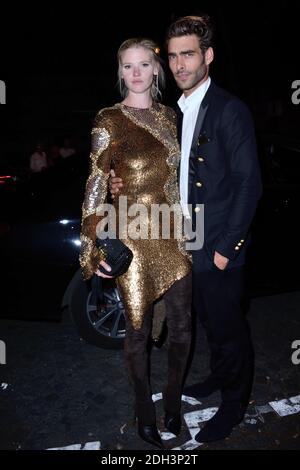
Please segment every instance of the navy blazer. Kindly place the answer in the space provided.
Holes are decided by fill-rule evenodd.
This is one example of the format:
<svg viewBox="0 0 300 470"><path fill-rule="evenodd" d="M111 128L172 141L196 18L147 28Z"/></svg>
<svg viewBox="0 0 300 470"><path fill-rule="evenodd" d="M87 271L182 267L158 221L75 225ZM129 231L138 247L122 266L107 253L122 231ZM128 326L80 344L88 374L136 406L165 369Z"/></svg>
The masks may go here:
<svg viewBox="0 0 300 470"><path fill-rule="evenodd" d="M253 122L249 111L245 104L236 97L211 82L199 110L190 152L189 171L189 202L192 206L194 225L196 214L195 210L196 204L205 204L199 209L204 211L204 243L202 249L192 250L194 271L204 271L216 269L213 263L213 259L215 250L230 259L227 269L243 265L245 260L245 249L249 242L249 230L262 190L260 171L257 155L256 142ZM178 114L178 136L181 141L182 113Z"/></svg>

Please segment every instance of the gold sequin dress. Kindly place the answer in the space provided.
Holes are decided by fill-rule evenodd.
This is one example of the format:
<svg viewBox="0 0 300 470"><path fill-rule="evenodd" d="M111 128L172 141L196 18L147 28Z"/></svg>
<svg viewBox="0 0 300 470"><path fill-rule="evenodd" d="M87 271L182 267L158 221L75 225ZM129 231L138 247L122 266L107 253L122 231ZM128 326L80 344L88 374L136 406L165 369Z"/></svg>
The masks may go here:
<svg viewBox="0 0 300 470"><path fill-rule="evenodd" d="M179 196L177 182L177 171L180 153L176 135L176 116L172 109L157 103L150 108L144 109L130 107L119 103L110 108L102 109L96 117L92 133L91 156L91 169L86 186L85 198L83 204L80 262L85 280L89 279L98 267L101 258L95 246L96 229L101 217L97 213L97 209L106 201L110 168L114 167L115 175L123 179L123 186L120 197L116 197L114 204L118 222L121 197L126 196L128 209L134 203L141 204L148 209L147 227L151 227L151 205L158 204L179 205ZM160 234L158 238L135 239L122 237L117 231L118 236L132 250L134 257L128 271L117 279L118 286L122 294L126 312L136 330L141 327L144 314L152 303L166 292L175 281L181 279L191 271L191 261L184 248L184 241L174 237L174 226L170 225L170 238L164 239ZM134 219L126 214L128 226Z"/></svg>

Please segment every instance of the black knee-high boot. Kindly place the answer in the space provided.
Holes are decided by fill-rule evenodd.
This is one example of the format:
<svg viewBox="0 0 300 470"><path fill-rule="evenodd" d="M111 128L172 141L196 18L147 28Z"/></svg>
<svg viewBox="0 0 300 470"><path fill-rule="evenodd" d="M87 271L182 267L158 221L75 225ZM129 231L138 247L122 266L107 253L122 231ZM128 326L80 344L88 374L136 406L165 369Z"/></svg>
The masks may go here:
<svg viewBox="0 0 300 470"><path fill-rule="evenodd" d="M174 284L164 297L166 305L168 332L168 378L166 387L164 391L165 426L168 430L174 434L179 434L181 426L181 419L180 414L182 389L190 350L191 338L191 298L192 288L191 275L189 275Z"/></svg>
<svg viewBox="0 0 300 470"><path fill-rule="evenodd" d="M168 352L168 377L167 384L165 388L163 396L164 398L164 408L167 413L174 415L179 415L181 408L181 399L183 383L190 347L189 349L189 344L174 342L170 342Z"/></svg>
<svg viewBox="0 0 300 470"><path fill-rule="evenodd" d="M131 382L133 386L135 394L135 415L138 421L138 432L141 438L151 444L159 447L163 447L156 425L155 407L151 395L151 390L149 378L149 365L148 342L151 329L151 310L145 316L141 330L135 330L128 319L126 323L126 334L124 350Z"/></svg>

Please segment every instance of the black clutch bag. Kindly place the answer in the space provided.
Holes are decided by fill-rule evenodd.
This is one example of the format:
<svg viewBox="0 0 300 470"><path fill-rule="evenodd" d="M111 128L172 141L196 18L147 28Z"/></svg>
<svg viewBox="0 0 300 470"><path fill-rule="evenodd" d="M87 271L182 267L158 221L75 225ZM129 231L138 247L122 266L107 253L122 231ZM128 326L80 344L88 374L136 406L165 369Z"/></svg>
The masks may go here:
<svg viewBox="0 0 300 470"><path fill-rule="evenodd" d="M128 269L132 260L133 256L132 252L121 240L117 239L111 239L107 238L102 240L98 238L96 241L96 246L100 253L103 260L111 267L111 271L106 271L100 264L99 269L102 273L111 276L116 277L121 275L125 273Z"/></svg>

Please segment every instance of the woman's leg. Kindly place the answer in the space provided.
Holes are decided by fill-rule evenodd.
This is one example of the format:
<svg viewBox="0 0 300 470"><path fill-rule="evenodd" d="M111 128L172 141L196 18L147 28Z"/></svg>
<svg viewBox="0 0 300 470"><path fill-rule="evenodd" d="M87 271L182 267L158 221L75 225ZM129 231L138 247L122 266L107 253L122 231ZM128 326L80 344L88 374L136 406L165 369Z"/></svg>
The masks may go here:
<svg viewBox="0 0 300 470"><path fill-rule="evenodd" d="M135 393L135 409L138 422L138 432L141 438L149 443L158 447L163 448L162 442L156 426L155 406L152 400L149 373L149 355L148 350L152 321L152 308L145 313L141 329L137 330L134 329L129 319L126 320L125 354L130 377Z"/></svg>
<svg viewBox="0 0 300 470"><path fill-rule="evenodd" d="M166 387L164 393L164 407L167 415L174 417L180 415L182 390L185 374L187 362L190 350L191 338L191 309L192 287L192 276L190 274L174 283L164 296L166 311L168 331L168 378Z"/></svg>
<svg viewBox="0 0 300 470"><path fill-rule="evenodd" d="M135 395L135 410L139 422L145 424L155 424L155 408L151 396L151 391L149 375L149 352L148 352L152 321L152 308L145 313L141 329L138 330L134 329L130 320L126 317L126 333L124 350L131 383L133 387Z"/></svg>

